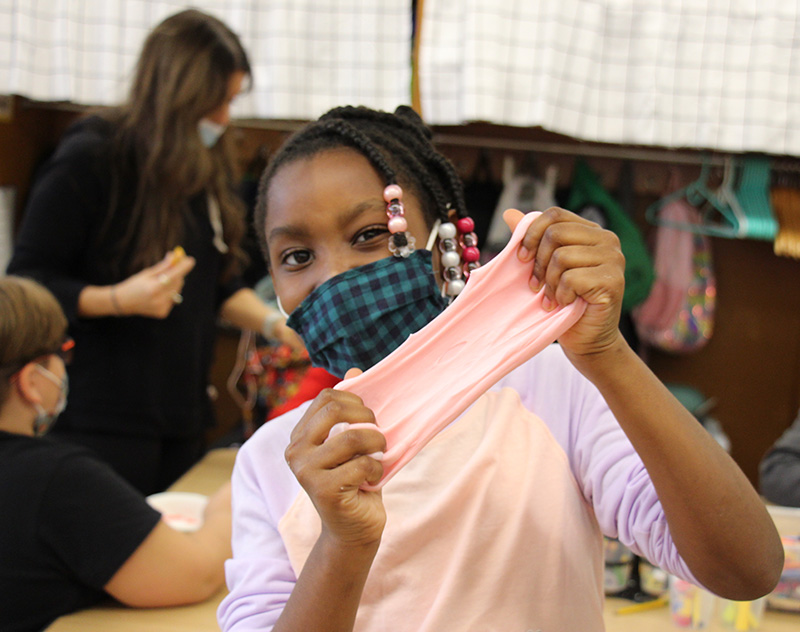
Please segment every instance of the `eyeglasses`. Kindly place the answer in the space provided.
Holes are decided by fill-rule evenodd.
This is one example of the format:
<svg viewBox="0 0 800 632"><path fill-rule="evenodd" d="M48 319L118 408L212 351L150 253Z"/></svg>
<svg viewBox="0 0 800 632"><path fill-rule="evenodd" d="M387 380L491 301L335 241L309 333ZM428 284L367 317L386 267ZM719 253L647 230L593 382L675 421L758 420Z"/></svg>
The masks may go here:
<svg viewBox="0 0 800 632"><path fill-rule="evenodd" d="M61 358L63 362L68 366L71 362L73 357L75 344L74 340L67 336L62 342L60 348L53 352L53 353Z"/></svg>
<svg viewBox="0 0 800 632"><path fill-rule="evenodd" d="M10 369L7 374L10 375L12 380L15 379L17 373L26 365L38 359L51 355L56 355L61 358L63 362L67 365L71 363L74 351L75 341L67 335L62 341L57 349L38 353L32 357L12 364ZM0 370L5 373L5 369L0 366Z"/></svg>

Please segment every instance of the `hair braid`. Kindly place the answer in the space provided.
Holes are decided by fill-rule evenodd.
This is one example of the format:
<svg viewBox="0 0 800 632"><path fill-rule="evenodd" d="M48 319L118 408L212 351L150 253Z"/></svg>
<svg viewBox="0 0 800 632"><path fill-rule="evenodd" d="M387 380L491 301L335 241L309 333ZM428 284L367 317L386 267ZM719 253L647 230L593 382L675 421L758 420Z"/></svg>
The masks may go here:
<svg viewBox="0 0 800 632"><path fill-rule="evenodd" d="M356 128L346 121L333 119L334 120L327 120L321 123L323 129L332 131L338 134L343 138L352 141L352 146L360 151L372 164L388 183L396 183L396 176L395 172L375 145L368 136L362 133Z"/></svg>
<svg viewBox="0 0 800 632"><path fill-rule="evenodd" d="M418 197L427 221L431 226L436 219L446 219L452 207L460 218L467 215L463 193L463 186L452 163L433 146L431 132L416 112L406 106L401 106L393 113L357 106L342 106L331 110L293 135L272 158L260 181L258 199L254 220L260 243L266 249L265 225L267 212L267 193L273 177L282 166L324 151L344 147L350 147L365 156L388 185L396 183L408 188Z"/></svg>
<svg viewBox="0 0 800 632"><path fill-rule="evenodd" d="M463 193L463 184L451 161L438 151L433 144L431 131L413 109L407 106L399 106L394 115L387 115L389 125L393 126L401 133L410 131L415 135L416 145L424 160L439 173L440 178L435 185L441 191L446 201L457 213L460 218L468 215Z"/></svg>

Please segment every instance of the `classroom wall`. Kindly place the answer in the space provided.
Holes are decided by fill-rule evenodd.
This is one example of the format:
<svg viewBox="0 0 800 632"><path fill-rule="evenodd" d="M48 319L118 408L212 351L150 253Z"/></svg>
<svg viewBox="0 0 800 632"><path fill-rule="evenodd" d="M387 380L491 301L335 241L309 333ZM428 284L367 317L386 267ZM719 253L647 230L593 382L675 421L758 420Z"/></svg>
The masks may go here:
<svg viewBox="0 0 800 632"><path fill-rule="evenodd" d="M686 356L650 351L646 360L663 380L691 385L718 402L712 412L732 441L732 455L752 481L757 482L757 466L762 454L792 421L800 406L800 282L800 262L773 255L771 243L748 240L711 239L718 290L718 302L714 336L704 349ZM66 125L77 116L76 111L42 104L23 104L17 100L12 121L0 121L0 186L17 186L17 213L21 212L34 169L52 149ZM239 335L222 329L217 344L217 359L212 371L212 381L218 393L216 405L220 426L208 435L211 442L226 434L239 423L239 410L227 392L226 381L234 362ZM664 191L668 163L649 162L632 164L634 197L632 212L645 234L653 230L644 221L644 209ZM267 129L256 124L237 127L242 172L259 151L273 151L289 133L291 125L283 130ZM575 142L537 129L523 130L480 125L463 128L437 128L436 132L513 138L517 140ZM587 161L601 175L605 186L613 192L618 188L623 161L616 159L592 158ZM442 147L465 177L471 175L479 150L473 147ZM559 164L560 186L568 186L574 154L536 154L536 165ZM503 156L513 152L494 150L490 153L494 172L499 177ZM521 165L530 157L521 152L516 152Z"/></svg>
<svg viewBox="0 0 800 632"><path fill-rule="evenodd" d="M759 461L764 453L797 416L800 406L800 261L774 255L772 242L711 237L712 253L717 286L717 302L714 334L708 344L698 351L681 356L642 347L639 351L662 381L692 386L717 402L711 412L731 439L731 454L751 481L757 483ZM555 164L559 170L559 188L568 187L576 155L584 148L596 149L599 145L579 142L543 130L508 128L478 124L460 128L436 128L441 136L451 135L504 138L545 146L549 143L575 145L575 155L538 153L532 156L525 152L491 151L494 174L500 178L503 155L514 155L519 166L531 161L542 174L548 165ZM684 165L654 161L632 161L630 177L633 192L630 212L646 239L651 241L655 228L645 221L645 209L667 191L669 169L678 167L687 177L696 178L700 172L698 152L698 165ZM620 200L627 199L621 185L624 159L592 157L585 160L601 176L604 186ZM469 177L477 161L479 148L442 147L464 177ZM614 153L642 149L607 146Z"/></svg>

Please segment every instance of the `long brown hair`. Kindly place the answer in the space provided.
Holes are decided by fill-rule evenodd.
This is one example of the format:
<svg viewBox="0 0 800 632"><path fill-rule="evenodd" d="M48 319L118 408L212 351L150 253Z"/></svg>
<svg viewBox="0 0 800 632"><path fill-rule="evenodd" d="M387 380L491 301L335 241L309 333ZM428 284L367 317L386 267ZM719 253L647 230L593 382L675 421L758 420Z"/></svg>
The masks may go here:
<svg viewBox="0 0 800 632"><path fill-rule="evenodd" d="M198 121L226 102L231 77L237 70L250 77L251 71L247 55L238 37L220 20L192 8L168 17L153 29L144 42L127 102L106 112L103 116L115 123L116 133L113 143L114 174L108 219L100 234L101 240L124 201L120 199L121 182L127 177L136 178L135 198L125 232L112 255L111 263L117 267L129 256L127 274L158 262L170 248L180 244L182 217L189 199L204 191L216 198L220 208L224 238L230 249L228 264L242 255L238 245L244 232L244 204L232 188L235 171L232 144L226 133L212 149L202 146L198 131Z"/></svg>
<svg viewBox="0 0 800 632"><path fill-rule="evenodd" d="M46 288L29 279L13 276L2 276L0 280L0 358L0 407L4 404L10 387L9 378L25 364L41 356L53 353L60 345L67 329L67 320L58 301Z"/></svg>

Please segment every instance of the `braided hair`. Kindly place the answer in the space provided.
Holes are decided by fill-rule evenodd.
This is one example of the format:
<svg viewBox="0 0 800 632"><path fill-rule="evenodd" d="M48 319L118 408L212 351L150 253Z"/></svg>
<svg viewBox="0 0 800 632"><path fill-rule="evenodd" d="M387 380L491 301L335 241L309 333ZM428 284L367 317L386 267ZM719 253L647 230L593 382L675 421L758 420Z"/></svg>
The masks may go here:
<svg viewBox="0 0 800 632"><path fill-rule="evenodd" d="M459 218L467 216L462 183L452 163L434 147L430 130L415 111L407 106L399 106L393 114L360 106L346 106L333 109L291 136L272 158L260 180L258 199L254 216L255 228L267 260L265 226L267 211L267 195L272 179L281 167L297 160L310 157L323 151L344 147L352 148L366 157L387 184L398 184L412 191L419 200L427 223L430 227L437 219L446 220L450 209L454 209Z"/></svg>

